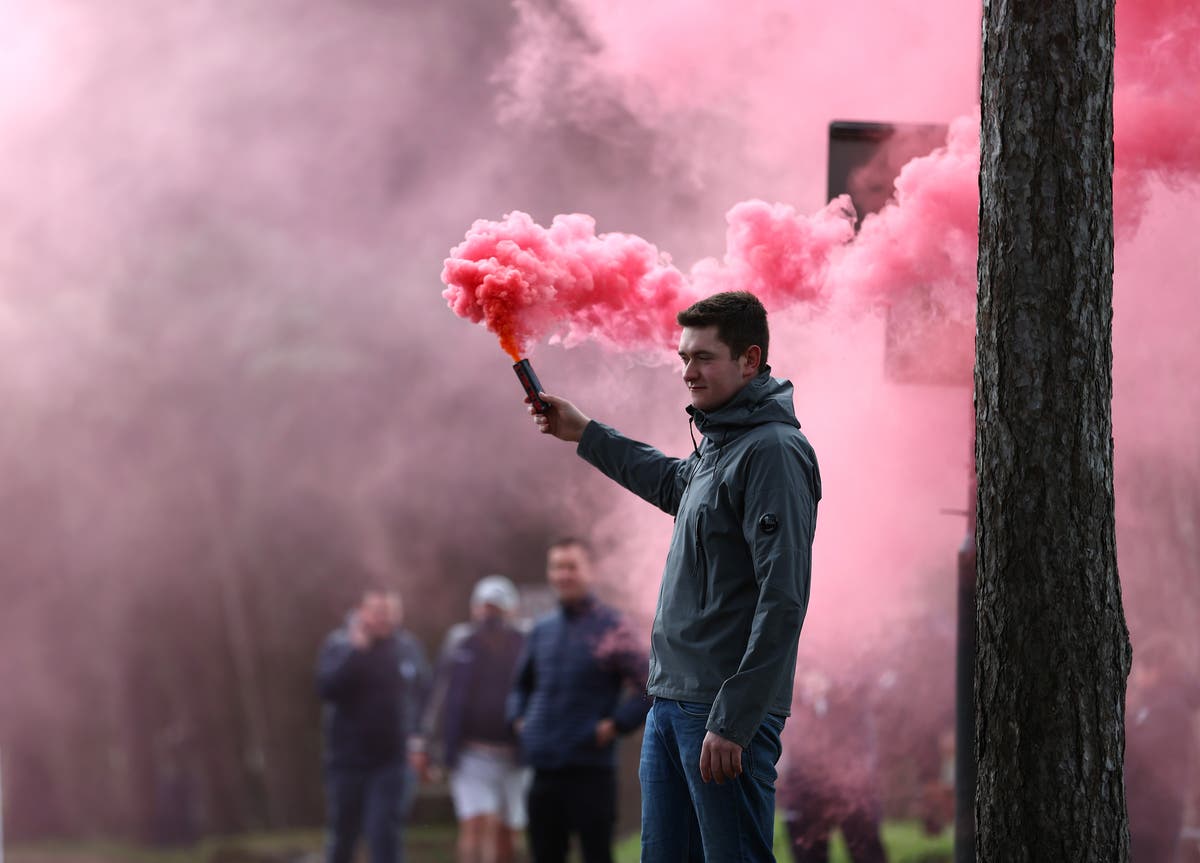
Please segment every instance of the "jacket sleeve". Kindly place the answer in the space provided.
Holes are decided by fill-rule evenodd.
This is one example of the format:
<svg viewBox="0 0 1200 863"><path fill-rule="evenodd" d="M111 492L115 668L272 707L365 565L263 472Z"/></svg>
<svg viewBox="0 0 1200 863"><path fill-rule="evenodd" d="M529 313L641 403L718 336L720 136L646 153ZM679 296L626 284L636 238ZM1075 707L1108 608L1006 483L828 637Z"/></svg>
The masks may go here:
<svg viewBox="0 0 1200 863"><path fill-rule="evenodd" d="M516 665L512 684L506 703L506 721L510 728L520 719L524 717L530 696L536 686L536 670L534 660L535 653L533 646L537 633L536 627L529 635L523 646Z"/></svg>
<svg viewBox="0 0 1200 863"><path fill-rule="evenodd" d="M353 686L360 664L358 660L362 653L356 649L344 631L338 630L326 639L318 655L316 674L317 695L323 700L335 701L343 699Z"/></svg>
<svg viewBox="0 0 1200 863"><path fill-rule="evenodd" d="M670 457L651 446L629 439L610 427L592 420L585 429L577 447L577 454L625 488L671 515L675 515L692 469L693 456L685 460Z"/></svg>
<svg viewBox="0 0 1200 863"><path fill-rule="evenodd" d="M794 676L798 639L810 595L811 553L820 489L818 467L810 452L796 440L766 440L749 453L744 470L742 532L750 553L758 596L746 649L736 673L722 683L711 712L706 728L745 747L755 733L781 688L787 686Z"/></svg>

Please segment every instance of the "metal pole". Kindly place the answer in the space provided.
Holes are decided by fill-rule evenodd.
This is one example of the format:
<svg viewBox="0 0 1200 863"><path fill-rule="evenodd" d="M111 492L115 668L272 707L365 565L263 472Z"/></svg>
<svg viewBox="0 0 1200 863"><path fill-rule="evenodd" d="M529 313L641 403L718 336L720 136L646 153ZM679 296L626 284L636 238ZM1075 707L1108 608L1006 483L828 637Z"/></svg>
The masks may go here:
<svg viewBox="0 0 1200 863"><path fill-rule="evenodd" d="M971 477L967 532L958 554L958 592L956 670L955 800L954 863L975 863L975 804L976 778L974 679L974 667L976 651L976 572L977 552L975 535L977 518L976 481Z"/></svg>
<svg viewBox="0 0 1200 863"><path fill-rule="evenodd" d="M2 756L2 750L0 750L0 863L4 863L4 841L3 828L4 818L3 795L3 779Z"/></svg>

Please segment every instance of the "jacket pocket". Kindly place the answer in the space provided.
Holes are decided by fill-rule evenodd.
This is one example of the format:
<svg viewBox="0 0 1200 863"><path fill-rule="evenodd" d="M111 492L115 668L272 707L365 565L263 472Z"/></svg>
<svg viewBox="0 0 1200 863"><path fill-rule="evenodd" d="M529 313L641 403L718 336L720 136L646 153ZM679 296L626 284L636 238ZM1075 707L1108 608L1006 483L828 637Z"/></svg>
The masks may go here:
<svg viewBox="0 0 1200 863"><path fill-rule="evenodd" d="M694 538L696 553L696 559L694 576L695 578L699 609L703 610L707 607L708 593L708 571L707 560L703 542L703 517L701 513L697 513Z"/></svg>

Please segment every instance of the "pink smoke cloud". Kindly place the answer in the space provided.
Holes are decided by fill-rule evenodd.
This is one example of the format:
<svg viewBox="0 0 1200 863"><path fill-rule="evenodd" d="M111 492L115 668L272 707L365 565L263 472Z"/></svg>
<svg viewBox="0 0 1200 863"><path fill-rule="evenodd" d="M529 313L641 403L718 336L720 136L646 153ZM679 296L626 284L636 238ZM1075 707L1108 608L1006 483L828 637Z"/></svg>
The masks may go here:
<svg viewBox="0 0 1200 863"><path fill-rule="evenodd" d="M753 290L768 303L814 302L822 299L827 287L826 273L831 255L853 237L853 209L843 197L810 218L787 206L754 201L739 204L728 213L728 250L723 260L701 260L688 280L654 245L634 235L618 233L596 234L594 218L579 214L557 216L548 229L536 224L528 214L514 211L499 222L478 220L446 261L441 278L448 285L443 294L455 314L486 326L500 338L502 348L516 360L532 343L550 334L569 346L589 338L614 346L651 345L668 348L675 333L675 312L715 290Z"/></svg>
<svg viewBox="0 0 1200 863"><path fill-rule="evenodd" d="M1114 203L1119 228L1127 233L1135 228L1151 192L1149 183L1156 178L1172 187L1195 182L1200 173L1200 31L1200 8L1186 0L1150 0L1133 4L1121 4L1117 10L1117 45L1114 92L1114 138L1115 156Z"/></svg>
<svg viewBox="0 0 1200 863"><path fill-rule="evenodd" d="M978 113L955 118L946 145L904 166L897 179L892 200L879 213L866 216L857 238L849 231L843 202L834 201L807 218L789 205L750 200L729 209L725 257L699 261L686 281L650 243L622 233L594 236L587 216L559 217L547 234L566 237L566 242L535 243L517 259L490 249L508 238L519 247L536 227L527 217L510 223L477 223L465 242L454 249L443 274L451 307L461 316L484 322L506 342L515 327L522 345L563 327L568 345L592 337L614 346L669 340L673 312L685 298L730 289L752 290L776 309L797 302L822 305L835 295L860 310L892 306L920 285L924 314L954 321L959 337L973 319L977 241ZM1124 12L1120 18L1116 94L1116 219L1123 228L1137 224L1151 175L1176 183L1200 173L1200 111L1194 83L1200 76L1200 11L1176 0L1158 0ZM590 80L651 82L658 110L691 110L722 101L762 71L757 63L736 60L760 55L749 48L756 44L776 61L761 65L785 70L784 79L798 71L778 53L782 43L767 31L788 31L800 25L797 14L775 3L759 2L751 15L689 15L677 19L688 35L652 52L638 38L654 31L660 11L635 11L627 4L574 3L578 24L600 45L589 58ZM786 127L787 121L775 112L748 111ZM532 7L522 6L528 20L545 18ZM645 111L645 96L630 101L634 111ZM516 54L530 63L530 44Z"/></svg>
<svg viewBox="0 0 1200 863"><path fill-rule="evenodd" d="M773 194L807 209L819 205L821 172L804 169L824 161L824 126L833 118L944 122L970 110L976 99L980 8L972 3L880 4L871 0L847 0L835 10L817 0L752 0L734 5L665 0L650 5L629 0L572 0L551 4L520 0L516 43L507 66L505 109L517 117L566 119L603 134L612 114L610 99L666 140L676 142L679 156L697 168L705 185L727 185L732 178L752 176L765 166L772 169ZM722 152L732 137L743 142L739 159L731 162Z"/></svg>
<svg viewBox="0 0 1200 863"><path fill-rule="evenodd" d="M828 274L831 261L853 237L854 210L848 196L841 196L811 217L804 216L789 205L752 200L736 204L727 215L727 252L719 264L711 259L701 261L692 269L692 280L701 295L728 290L744 290L756 293L768 307L827 302L830 288Z"/></svg>
<svg viewBox="0 0 1200 863"><path fill-rule="evenodd" d="M670 333L666 311L677 307L687 289L682 276L654 246L639 237L620 233L596 234L594 218L579 214L557 216L548 229L537 224L526 213L512 212L500 222L477 221L459 246L452 250L441 276L448 286L443 293L455 314L486 325L499 336L502 348L515 359L561 321L566 326L565 339L569 344L588 335L604 340L634 340L665 344Z"/></svg>
<svg viewBox="0 0 1200 863"><path fill-rule="evenodd" d="M889 303L916 285L929 286L943 299L942 307L959 319L972 318L978 233L978 116L961 117L951 125L946 146L906 164L895 181L893 202L877 213L867 215L856 238L839 259L831 278L842 292L868 305Z"/></svg>

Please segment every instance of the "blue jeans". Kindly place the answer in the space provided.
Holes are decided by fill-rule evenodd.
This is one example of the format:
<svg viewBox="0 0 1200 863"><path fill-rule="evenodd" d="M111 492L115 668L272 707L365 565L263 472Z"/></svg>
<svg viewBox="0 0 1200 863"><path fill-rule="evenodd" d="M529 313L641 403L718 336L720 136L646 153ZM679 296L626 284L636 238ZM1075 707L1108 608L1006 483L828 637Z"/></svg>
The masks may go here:
<svg viewBox="0 0 1200 863"><path fill-rule="evenodd" d="M656 699L646 719L639 771L642 793L642 863L757 863L775 860L773 853L776 765L781 753L780 737L785 718L768 714L742 755L743 774L734 781L704 783L700 777L700 754L711 705Z"/></svg>
<svg viewBox="0 0 1200 863"><path fill-rule="evenodd" d="M326 852L327 863L352 863L354 851L360 835L365 833L371 863L403 863L403 807L406 768L402 760L381 767L358 769L328 769L326 776L326 788L329 819Z"/></svg>

